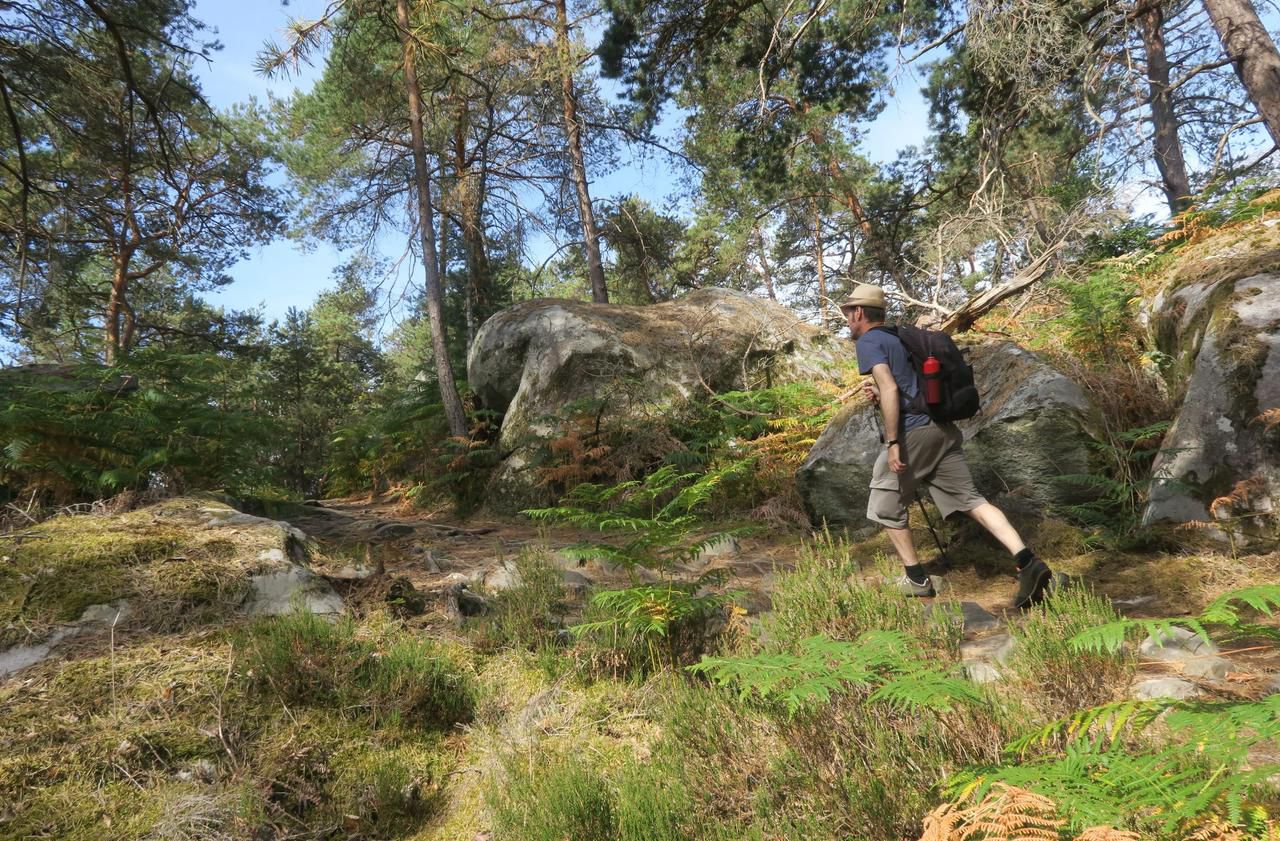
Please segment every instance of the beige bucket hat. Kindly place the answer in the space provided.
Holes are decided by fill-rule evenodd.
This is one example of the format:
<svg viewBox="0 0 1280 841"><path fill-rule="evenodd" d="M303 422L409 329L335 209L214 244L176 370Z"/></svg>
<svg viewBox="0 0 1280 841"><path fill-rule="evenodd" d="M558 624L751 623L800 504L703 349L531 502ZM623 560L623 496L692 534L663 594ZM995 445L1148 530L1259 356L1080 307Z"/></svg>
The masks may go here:
<svg viewBox="0 0 1280 841"><path fill-rule="evenodd" d="M883 309L887 308L885 294L882 288L871 284L862 283L856 286L851 293L840 305L841 310L857 306L873 307Z"/></svg>

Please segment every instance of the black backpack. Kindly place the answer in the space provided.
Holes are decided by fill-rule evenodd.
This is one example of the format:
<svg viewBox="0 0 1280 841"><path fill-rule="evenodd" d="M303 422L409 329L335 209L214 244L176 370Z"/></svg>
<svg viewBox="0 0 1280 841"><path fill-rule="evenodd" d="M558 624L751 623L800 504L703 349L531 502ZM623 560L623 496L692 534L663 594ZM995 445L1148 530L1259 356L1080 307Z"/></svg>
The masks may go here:
<svg viewBox="0 0 1280 841"><path fill-rule="evenodd" d="M980 409L980 400L972 369L964 355L947 333L923 329L908 325L877 327L896 336L901 342L917 375L918 383L917 395L906 405L914 412L928 413L934 421L947 422L972 418ZM926 402L925 393L926 375L924 369L925 361L931 356L937 359L941 369L938 375L941 387L941 402L931 405Z"/></svg>

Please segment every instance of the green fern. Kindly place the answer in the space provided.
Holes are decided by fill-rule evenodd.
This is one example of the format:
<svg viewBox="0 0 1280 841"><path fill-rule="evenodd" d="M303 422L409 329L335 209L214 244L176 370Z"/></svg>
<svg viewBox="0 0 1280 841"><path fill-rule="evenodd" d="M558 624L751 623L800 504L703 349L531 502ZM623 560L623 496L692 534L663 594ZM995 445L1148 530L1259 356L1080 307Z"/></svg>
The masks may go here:
<svg viewBox="0 0 1280 841"><path fill-rule="evenodd" d="M1219 596L1197 617L1170 619L1123 619L1089 628L1072 637L1070 643L1076 650L1098 653L1112 653L1119 650L1129 638L1141 633L1159 640L1172 639L1174 628L1184 628L1192 631L1206 641L1210 640L1209 625L1237 633L1244 632L1276 635L1275 629L1246 623L1242 607L1270 617L1280 608L1280 584L1267 584L1238 589Z"/></svg>

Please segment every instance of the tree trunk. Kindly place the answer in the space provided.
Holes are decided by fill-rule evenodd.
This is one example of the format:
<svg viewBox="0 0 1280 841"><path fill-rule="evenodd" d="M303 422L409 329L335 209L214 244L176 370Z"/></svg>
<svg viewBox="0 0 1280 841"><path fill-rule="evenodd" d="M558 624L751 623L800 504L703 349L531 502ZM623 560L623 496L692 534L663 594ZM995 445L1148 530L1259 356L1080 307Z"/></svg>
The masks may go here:
<svg viewBox="0 0 1280 841"><path fill-rule="evenodd" d="M1225 54L1232 62L1237 74L1264 123L1274 143L1280 144L1280 54L1250 0L1204 0L1204 6L1222 43Z"/></svg>
<svg viewBox="0 0 1280 841"><path fill-rule="evenodd" d="M467 154L464 122L460 118L455 127L454 146L454 164L458 187L462 235L465 246L468 271L468 334L474 336L477 321L492 315L493 295L490 267L484 240L483 215L484 189L483 177L475 173Z"/></svg>
<svg viewBox="0 0 1280 841"><path fill-rule="evenodd" d="M825 276L824 255L825 248L822 236L821 223L821 215L816 201L810 201L813 218L813 225L816 269L817 275L819 298L819 310L824 323L829 319L829 300Z"/></svg>
<svg viewBox="0 0 1280 841"><path fill-rule="evenodd" d="M117 253L113 258L111 288L105 314L105 339L104 358L107 365L117 364L123 354L124 349L121 336L121 326L128 290L128 279L129 257L122 253Z"/></svg>
<svg viewBox="0 0 1280 841"><path fill-rule="evenodd" d="M575 88L566 0L555 0L557 52L560 64L563 115L571 167L571 174L578 200L593 300L598 303L608 303L608 297L600 251L598 229L594 218L588 186L581 136L581 127L578 117L578 103Z"/></svg>
<svg viewBox="0 0 1280 841"><path fill-rule="evenodd" d="M413 161L427 304L438 383L450 432L454 437L465 437L467 433L466 415L458 392L446 345L443 311L443 289L435 243L434 223L423 131L423 106L416 72L409 20L407 0L397 0L396 6L404 63L404 75L408 102Z"/></svg>
<svg viewBox="0 0 1280 841"><path fill-rule="evenodd" d="M1190 185L1178 135L1178 122L1168 92L1170 84L1170 70L1165 48L1163 11L1160 5L1153 5L1138 17L1138 23L1146 53L1146 71L1148 80L1155 160L1172 216L1178 216L1190 203Z"/></svg>
<svg viewBox="0 0 1280 841"><path fill-rule="evenodd" d="M757 225L752 231L757 245L760 263L759 273L765 285L767 294L770 299L775 301L777 300L765 242L761 228Z"/></svg>

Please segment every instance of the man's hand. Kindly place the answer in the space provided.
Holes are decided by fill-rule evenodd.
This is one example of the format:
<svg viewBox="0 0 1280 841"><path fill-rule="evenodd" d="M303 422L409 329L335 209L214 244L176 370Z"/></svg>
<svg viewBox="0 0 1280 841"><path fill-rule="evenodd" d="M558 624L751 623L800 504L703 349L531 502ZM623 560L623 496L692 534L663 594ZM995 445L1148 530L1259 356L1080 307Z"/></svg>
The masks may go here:
<svg viewBox="0 0 1280 841"><path fill-rule="evenodd" d="M905 471L907 466L905 462L901 460L901 450L900 445L896 443L888 447L888 465L891 471L895 473L901 473Z"/></svg>
<svg viewBox="0 0 1280 841"><path fill-rule="evenodd" d="M862 382L863 391L867 398L874 403L878 403L880 398L879 388L875 383L873 378L869 377Z"/></svg>

